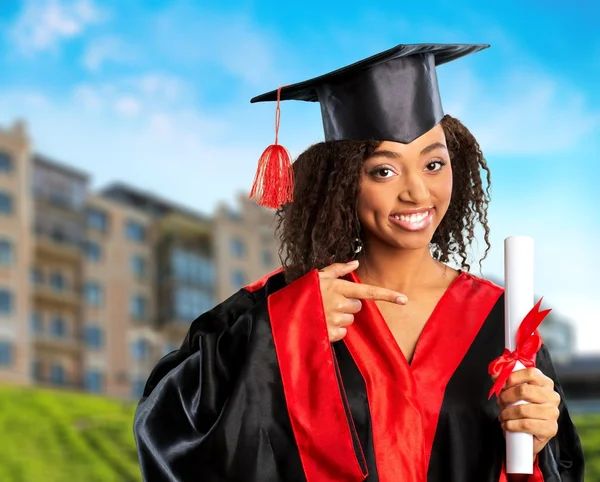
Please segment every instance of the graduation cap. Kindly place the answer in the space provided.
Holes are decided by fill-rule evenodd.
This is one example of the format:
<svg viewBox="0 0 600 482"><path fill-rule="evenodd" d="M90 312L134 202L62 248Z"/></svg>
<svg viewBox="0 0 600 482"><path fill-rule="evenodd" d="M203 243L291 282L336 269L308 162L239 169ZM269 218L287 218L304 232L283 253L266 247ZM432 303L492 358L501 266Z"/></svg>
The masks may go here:
<svg viewBox="0 0 600 482"><path fill-rule="evenodd" d="M376 140L409 143L428 131L441 121L444 115L437 80L436 67L464 56L488 48L488 44L403 44L324 75L302 82L281 87L276 90L254 97L251 102L276 101L275 143L267 148L261 156L250 196L263 206L274 208L292 200L293 179L290 154L278 141L280 114L280 100L296 100L320 103L325 141L350 140Z"/></svg>

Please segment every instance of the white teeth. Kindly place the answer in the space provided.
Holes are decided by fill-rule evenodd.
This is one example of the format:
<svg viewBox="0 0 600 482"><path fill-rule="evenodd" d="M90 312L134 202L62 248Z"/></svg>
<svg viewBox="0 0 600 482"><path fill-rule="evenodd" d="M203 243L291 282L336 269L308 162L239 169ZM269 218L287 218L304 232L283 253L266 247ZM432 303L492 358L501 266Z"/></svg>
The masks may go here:
<svg viewBox="0 0 600 482"><path fill-rule="evenodd" d="M409 215L394 215L395 218L401 221L413 223L417 223L422 221L429 215L429 211L427 211L422 213Z"/></svg>

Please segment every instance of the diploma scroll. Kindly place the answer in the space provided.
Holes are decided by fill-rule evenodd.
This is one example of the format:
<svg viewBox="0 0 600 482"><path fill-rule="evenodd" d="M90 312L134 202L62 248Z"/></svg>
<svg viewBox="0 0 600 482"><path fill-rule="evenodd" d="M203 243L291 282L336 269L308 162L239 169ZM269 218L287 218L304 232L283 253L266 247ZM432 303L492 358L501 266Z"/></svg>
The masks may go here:
<svg viewBox="0 0 600 482"><path fill-rule="evenodd" d="M532 238L524 236L514 236L505 239L504 273L505 277L505 347L511 351L516 350L516 334L521 322L532 308L534 304L534 242ZM532 434L506 432L506 474L533 474L533 438ZM512 372L526 368L518 360ZM523 404L528 402L520 401L515 404Z"/></svg>

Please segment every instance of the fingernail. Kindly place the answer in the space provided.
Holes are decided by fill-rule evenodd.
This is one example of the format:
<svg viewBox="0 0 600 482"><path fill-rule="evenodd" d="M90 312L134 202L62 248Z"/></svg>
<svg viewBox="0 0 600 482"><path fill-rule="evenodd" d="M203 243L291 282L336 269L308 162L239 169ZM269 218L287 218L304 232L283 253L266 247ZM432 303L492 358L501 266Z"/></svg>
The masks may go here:
<svg viewBox="0 0 600 482"><path fill-rule="evenodd" d="M399 295L396 301L399 304L403 304L407 302L408 300L408 298L404 295Z"/></svg>
<svg viewBox="0 0 600 482"><path fill-rule="evenodd" d="M354 266L359 264L359 261L357 260L353 260L347 263L346 264L350 266Z"/></svg>

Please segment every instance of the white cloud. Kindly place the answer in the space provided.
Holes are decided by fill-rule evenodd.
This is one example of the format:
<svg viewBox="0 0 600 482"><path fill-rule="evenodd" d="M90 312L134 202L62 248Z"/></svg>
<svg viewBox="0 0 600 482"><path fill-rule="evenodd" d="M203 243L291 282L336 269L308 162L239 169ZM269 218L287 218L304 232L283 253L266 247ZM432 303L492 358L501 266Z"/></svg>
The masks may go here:
<svg viewBox="0 0 600 482"><path fill-rule="evenodd" d="M94 83L79 85L73 89L72 99L76 105L84 111L96 113L111 109L118 114L129 117L138 115L144 110L150 113L167 111L187 107L194 99L193 89L179 77L155 73L148 73L138 76L126 77L114 82Z"/></svg>
<svg viewBox="0 0 600 482"><path fill-rule="evenodd" d="M141 112L142 108L141 104L139 100L133 97L129 96L124 96L117 99L115 103L115 109L118 113L128 117L135 117Z"/></svg>
<svg viewBox="0 0 600 482"><path fill-rule="evenodd" d="M77 0L73 2L58 0L26 0L22 11L11 32L11 37L21 51L25 53L30 53L55 50L61 41L79 36L83 33L86 28L103 20L105 14L90 0Z"/></svg>
<svg viewBox="0 0 600 482"><path fill-rule="evenodd" d="M73 98L75 102L86 110L96 112L103 109L105 105L105 100L97 89L89 86L78 86L73 93Z"/></svg>
<svg viewBox="0 0 600 482"><path fill-rule="evenodd" d="M157 95L162 97L167 101L171 102L179 100L184 96L190 94L191 90L187 84L179 78L162 74L150 73L131 80L130 83L140 89L144 94L153 96Z"/></svg>
<svg viewBox="0 0 600 482"><path fill-rule="evenodd" d="M135 58L135 56L129 47L122 41L116 37L112 36L108 37L103 37L92 41L88 44L82 59L83 65L89 70L94 72L99 71L106 62L126 62Z"/></svg>
<svg viewBox="0 0 600 482"><path fill-rule="evenodd" d="M292 52L286 50L280 39L276 39L274 35L265 28L259 28L250 17L242 13L232 12L225 17L221 14L216 15L202 8L180 3L175 5L157 15L153 28L156 50L173 61L184 63L201 62L207 65L213 64L249 84L256 84L266 79L273 78L274 71L289 62Z"/></svg>
<svg viewBox="0 0 600 482"><path fill-rule="evenodd" d="M541 154L565 151L577 145L585 138L597 129L600 124L600 114L589 112L586 108L586 102L582 94L566 89L549 79L522 76L513 78L508 84L510 90L506 97L506 102L500 104L484 103L481 109L488 112L486 124L479 129L479 138L489 151L504 154Z"/></svg>
<svg viewBox="0 0 600 482"><path fill-rule="evenodd" d="M441 68L439 76L446 112L462 119L479 141L486 155L540 155L566 152L600 130L600 113L591 111L584 95L573 87L560 82L548 74L529 71L512 71L485 85L472 73L464 69L454 69L449 75Z"/></svg>

